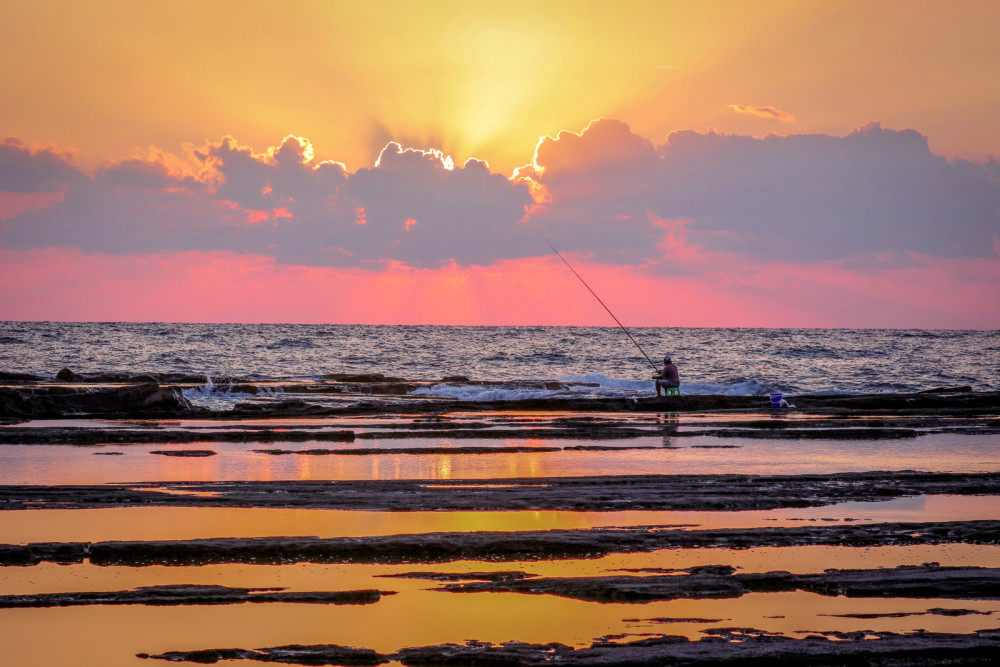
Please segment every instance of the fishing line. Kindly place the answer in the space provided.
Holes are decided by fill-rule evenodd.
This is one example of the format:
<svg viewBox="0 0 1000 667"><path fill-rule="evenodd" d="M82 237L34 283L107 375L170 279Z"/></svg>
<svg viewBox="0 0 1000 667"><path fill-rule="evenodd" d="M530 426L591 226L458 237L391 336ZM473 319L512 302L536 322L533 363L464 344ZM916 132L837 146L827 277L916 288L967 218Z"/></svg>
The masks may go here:
<svg viewBox="0 0 1000 667"><path fill-rule="evenodd" d="M543 240L599 302L638 349L653 368L659 373L660 369L651 360L638 343L605 303L601 299L565 258L560 251L555 248L549 241L539 230L535 230Z"/></svg>

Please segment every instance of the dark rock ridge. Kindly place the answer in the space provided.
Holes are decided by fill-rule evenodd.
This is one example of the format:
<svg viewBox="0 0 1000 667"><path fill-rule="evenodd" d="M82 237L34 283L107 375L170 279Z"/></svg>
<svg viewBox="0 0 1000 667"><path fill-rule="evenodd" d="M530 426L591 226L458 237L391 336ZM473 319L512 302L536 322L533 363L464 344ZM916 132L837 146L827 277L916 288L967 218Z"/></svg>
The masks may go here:
<svg viewBox="0 0 1000 667"><path fill-rule="evenodd" d="M456 400L447 397L407 395L414 390L443 382L450 385L562 391L563 395L528 400L461 403L463 411L546 411L655 413L669 411L764 411L770 406L764 396L687 395L663 398L604 398L567 395L573 386L596 386L592 384L549 380L477 381L455 375L439 381L412 380L375 374L330 374L316 381L280 380L255 383L244 378L214 378L215 385L255 396L266 388L293 396L238 404L235 409L215 412L190 406L176 390L184 386L203 386L206 378L187 374L111 372L90 374L61 369L55 382L27 374L0 373L0 381L8 385L0 388L0 418L66 417L82 414L130 416L148 416L180 412L204 417L281 416L397 413L404 414L439 414L453 408ZM967 392L968 387L941 387L916 393L835 396L827 395L802 395L794 397L798 412L825 414L917 414L931 412L956 415L1000 415L1000 392ZM127 389L152 384L168 393L153 403L135 400ZM87 400L80 396L112 392L110 400L93 396Z"/></svg>
<svg viewBox="0 0 1000 667"><path fill-rule="evenodd" d="M603 666L617 665L637 667L671 665L700 666L733 664L738 665L798 666L802 665L896 667L908 665L991 665L1000 659L1000 629L984 630L969 634L955 634L919 632L907 634L885 633L826 633L795 639L778 634L744 628L710 630L711 635L694 642L680 636L663 636L624 643L602 640L585 649L576 649L559 643L535 644L512 642L496 645L487 642L469 641L464 645L444 644L433 646L406 648L391 654L379 654L369 650L332 645L302 646L298 645L253 649L211 649L196 651L173 651L155 655L140 653L137 657L212 664L221 660L241 660L304 665L376 665L395 660L406 666L453 665L504 667L543 665Z"/></svg>
<svg viewBox="0 0 1000 667"><path fill-rule="evenodd" d="M517 571L493 571L491 572L450 572L446 573L434 572L413 572L394 574L374 575L383 578L396 578L438 581L465 581L472 580L496 582L521 580L537 576L528 573Z"/></svg>
<svg viewBox="0 0 1000 667"><path fill-rule="evenodd" d="M45 382L45 378L31 374L4 372L0 371L0 383L7 384L24 384Z"/></svg>
<svg viewBox="0 0 1000 667"><path fill-rule="evenodd" d="M587 601L642 603L661 600L735 598L751 593L806 591L824 596L965 599L1000 599L1000 568L944 567L931 565L869 570L830 570L817 574L792 574L788 572L738 573L730 566L704 566L687 569L687 575L612 576L549 578L508 578L481 582L448 584L438 590L452 592L510 592L526 594L546 594Z"/></svg>
<svg viewBox="0 0 1000 667"><path fill-rule="evenodd" d="M77 592L24 595L0 595L0 608L57 607L92 605L146 605L159 606L237 604L244 603L305 603L347 605L371 604L379 601L382 595L391 595L395 592L370 589L332 592L290 592L280 588L236 588L214 585L185 585L143 586L125 591Z"/></svg>
<svg viewBox="0 0 1000 667"><path fill-rule="evenodd" d="M1000 433L1000 424L985 423L964 425L952 424L939 430L927 425L923 430L885 425L874 427L851 425L842 427L814 423L801 428L754 426L750 428L719 428L662 426L620 423L569 425L539 423L523 426L466 427L462 425L446 425L431 429L425 423L404 424L397 430L377 430L366 424L364 432L320 430L311 426L289 426L280 430L249 426L225 429L160 427L148 428L54 426L38 427L6 426L0 430L0 444L49 444L86 445L108 443L128 444L198 442L275 442L342 441L386 439L512 440L517 439L548 440L572 439L581 440L622 440L656 437L680 438L702 436L728 438L874 440L885 439L906 439L933 432L966 432L978 434ZM594 448L579 445L564 447L550 446L550 451ZM697 445L701 447L737 447L737 445Z"/></svg>
<svg viewBox="0 0 1000 667"><path fill-rule="evenodd" d="M151 382L166 384L204 385L207 377L203 374L168 373L151 372L137 373L128 371L88 373L77 373L68 368L63 368L56 375L56 380L66 383L81 384L137 384ZM225 385L239 382L239 378L223 376L214 376L214 382ZM37 378L41 383L52 382L43 378Z"/></svg>
<svg viewBox="0 0 1000 667"><path fill-rule="evenodd" d="M137 428L44 427L25 427L11 426L0 429L0 444L61 444L72 445L117 444L150 444L212 442L268 443L277 441L294 442L316 441L351 442L356 438L353 431L333 430L246 428L219 430L197 429Z"/></svg>
<svg viewBox="0 0 1000 667"><path fill-rule="evenodd" d="M50 486L0 485L0 509L76 508L152 506L266 507L398 511L572 510L576 511L655 510L758 510L791 507L815 507L850 501L875 501L917 495L1000 495L1000 473L873 472L794 475L646 475L458 480L403 480L148 482L128 484Z"/></svg>
<svg viewBox="0 0 1000 667"><path fill-rule="evenodd" d="M208 457L217 455L217 452L210 450L156 450L148 452L152 454L173 457L180 457L191 458Z"/></svg>
<svg viewBox="0 0 1000 667"><path fill-rule="evenodd" d="M153 381L121 387L82 389L54 386L16 388L0 388L0 418L53 418L88 415L136 417L151 417L174 416L193 412L193 407L177 387L161 387Z"/></svg>
<svg viewBox="0 0 1000 667"><path fill-rule="evenodd" d="M0 565L33 565L43 562L76 563L88 560L93 564L112 566L188 565L238 563L281 564L300 562L325 563L437 563L461 560L484 561L511 561L596 558L615 553L631 553L680 548L715 548L738 549L767 546L778 547L813 545L857 546L918 545L957 543L1000 544L1000 521L860 524L744 529L688 530L658 527L615 528L506 532L435 533L345 538L289 537L223 538L170 541L127 541L12 544L0 545ZM719 585L732 585L727 574Z"/></svg>
<svg viewBox="0 0 1000 667"><path fill-rule="evenodd" d="M817 614L821 616L844 618L861 619L900 618L927 615L945 616L952 617L975 615L991 615L991 612L967 609L939 608L932 608L922 612L868 613L842 614Z"/></svg>

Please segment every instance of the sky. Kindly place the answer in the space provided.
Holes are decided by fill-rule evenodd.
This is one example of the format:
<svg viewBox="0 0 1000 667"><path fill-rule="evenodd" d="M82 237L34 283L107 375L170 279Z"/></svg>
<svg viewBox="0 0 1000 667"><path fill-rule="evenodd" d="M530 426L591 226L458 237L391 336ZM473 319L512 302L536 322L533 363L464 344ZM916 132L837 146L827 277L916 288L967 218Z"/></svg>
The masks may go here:
<svg viewBox="0 0 1000 667"><path fill-rule="evenodd" d="M607 313L550 248L552 243L625 325L1000 329L1000 5L995 0L610 2L178 1L163 3L0 0L0 320L582 325L615 325Z"/></svg>

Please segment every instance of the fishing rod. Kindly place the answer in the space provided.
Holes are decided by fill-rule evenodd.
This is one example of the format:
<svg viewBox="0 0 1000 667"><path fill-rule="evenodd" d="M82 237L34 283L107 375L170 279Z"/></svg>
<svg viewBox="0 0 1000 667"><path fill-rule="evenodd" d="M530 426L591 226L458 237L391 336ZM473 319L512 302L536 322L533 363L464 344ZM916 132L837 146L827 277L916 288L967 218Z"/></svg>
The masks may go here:
<svg viewBox="0 0 1000 667"><path fill-rule="evenodd" d="M565 258L560 251L556 249L553 245L539 230L535 230L543 240L599 302L638 349L657 373L661 370L656 366L629 332L608 307Z"/></svg>

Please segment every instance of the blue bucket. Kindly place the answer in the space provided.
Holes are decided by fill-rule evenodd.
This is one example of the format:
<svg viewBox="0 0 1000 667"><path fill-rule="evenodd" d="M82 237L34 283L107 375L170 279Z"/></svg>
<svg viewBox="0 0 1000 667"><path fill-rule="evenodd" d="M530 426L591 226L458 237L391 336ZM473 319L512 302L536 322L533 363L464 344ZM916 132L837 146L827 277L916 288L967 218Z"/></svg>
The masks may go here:
<svg viewBox="0 0 1000 667"><path fill-rule="evenodd" d="M782 398L782 393L778 392L769 394L771 407L775 408L780 407L781 402Z"/></svg>

